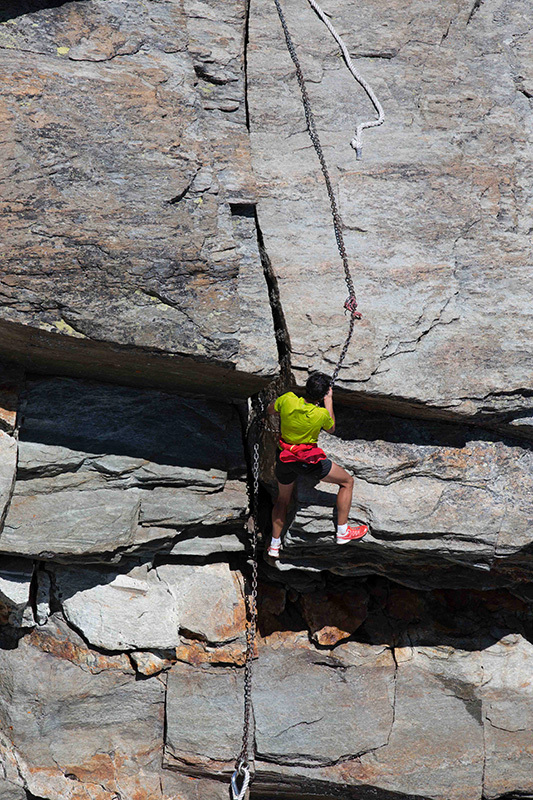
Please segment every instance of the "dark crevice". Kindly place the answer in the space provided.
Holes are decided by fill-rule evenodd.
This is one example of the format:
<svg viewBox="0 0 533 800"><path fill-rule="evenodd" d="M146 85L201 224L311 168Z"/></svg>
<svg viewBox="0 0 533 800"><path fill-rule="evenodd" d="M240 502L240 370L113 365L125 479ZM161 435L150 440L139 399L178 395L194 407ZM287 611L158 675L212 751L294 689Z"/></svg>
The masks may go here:
<svg viewBox="0 0 533 800"><path fill-rule="evenodd" d="M174 205L181 201L187 194L188 193L190 189L190 185L188 185L184 190L167 201L165 202L169 205Z"/></svg>
<svg viewBox="0 0 533 800"><path fill-rule="evenodd" d="M399 49L392 49L389 51L382 51L378 52L374 51L365 51L352 54L352 57L358 58L377 59L381 59L390 60L394 58L398 55Z"/></svg>
<svg viewBox="0 0 533 800"><path fill-rule="evenodd" d="M267 286L273 321L281 375L287 378L291 368L291 348L290 337L281 301L278 282L267 252L256 208L254 212L258 246L263 272Z"/></svg>
<svg viewBox="0 0 533 800"><path fill-rule="evenodd" d="M86 2L86 0L7 0L0 11L0 24L28 14L39 12L44 10L58 8L70 4L82 2Z"/></svg>
<svg viewBox="0 0 533 800"><path fill-rule="evenodd" d="M194 69L197 77L211 84L219 86L226 85L229 83L235 82L235 78L223 78L210 74L203 64L195 64Z"/></svg>
<svg viewBox="0 0 533 800"><path fill-rule="evenodd" d="M466 25L467 24L468 25L482 4L484 0L475 0L468 17Z"/></svg>
<svg viewBox="0 0 533 800"><path fill-rule="evenodd" d="M255 219L256 209L255 204L251 203L229 203L232 216Z"/></svg>
<svg viewBox="0 0 533 800"><path fill-rule="evenodd" d="M247 130L250 131L250 116L248 94L248 56L249 38L250 16L250 4L251 0L246 0L246 6L244 26L243 45L243 59L244 81L244 95L245 115L245 119Z"/></svg>
<svg viewBox="0 0 533 800"><path fill-rule="evenodd" d="M37 375L94 380L122 386L215 396L219 399L244 399L268 387L272 379L235 370L234 364L198 356L164 352L136 345L127 345L92 339L81 339L37 329L31 326L0 319L0 357L5 359L3 366L30 369ZM410 419L414 422L421 420L441 421L452 424L482 428L495 432L500 438L511 438L526 443L533 439L533 426L524 425L517 429L517 420L533 415L533 410L484 410L466 416L452 409L425 405L421 402L398 396L387 396L365 391L356 384L350 389L336 389L336 406ZM266 251L255 208L252 204L237 203L233 206L235 214L254 214L259 248L262 255L263 268L271 296L271 303L280 358L290 354L290 340L280 301L276 278ZM486 396L485 400L504 396L527 397L528 388ZM476 402L480 405L484 402L480 397Z"/></svg>

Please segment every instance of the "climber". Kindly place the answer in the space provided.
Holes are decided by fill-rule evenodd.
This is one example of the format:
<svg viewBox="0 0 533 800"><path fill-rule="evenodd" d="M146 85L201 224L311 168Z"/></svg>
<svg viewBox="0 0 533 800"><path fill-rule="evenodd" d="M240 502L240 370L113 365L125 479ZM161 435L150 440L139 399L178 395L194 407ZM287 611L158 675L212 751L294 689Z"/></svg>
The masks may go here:
<svg viewBox="0 0 533 800"><path fill-rule="evenodd" d="M332 433L335 429L331 381L324 373L314 372L307 380L304 399L291 392L285 393L270 404L267 410L269 414L277 414L281 419L281 435L277 456L275 472L278 483L278 497L272 512L272 538L267 555L277 559L281 548L281 536L297 475L306 475L340 486L337 498L337 524L336 543L343 544L362 538L368 531L366 524L354 527L348 525L348 516L351 506L354 479L342 467L331 461L317 445L318 436L322 428Z"/></svg>

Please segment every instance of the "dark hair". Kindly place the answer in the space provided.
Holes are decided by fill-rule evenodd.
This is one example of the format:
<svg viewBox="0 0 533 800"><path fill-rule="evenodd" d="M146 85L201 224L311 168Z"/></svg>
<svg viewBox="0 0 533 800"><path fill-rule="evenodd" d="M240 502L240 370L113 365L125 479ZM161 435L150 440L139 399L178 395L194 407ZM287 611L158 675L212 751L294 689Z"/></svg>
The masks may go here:
<svg viewBox="0 0 533 800"><path fill-rule="evenodd" d="M309 377L306 383L305 392L305 397L313 402L317 402L323 400L331 385L331 379L323 373L319 372L314 372Z"/></svg>

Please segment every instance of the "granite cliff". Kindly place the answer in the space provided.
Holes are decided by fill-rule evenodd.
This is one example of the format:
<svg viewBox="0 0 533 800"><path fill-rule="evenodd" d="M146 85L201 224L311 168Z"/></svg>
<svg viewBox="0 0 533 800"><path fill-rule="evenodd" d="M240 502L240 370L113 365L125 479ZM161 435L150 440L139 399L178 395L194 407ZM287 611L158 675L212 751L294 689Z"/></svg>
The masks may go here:
<svg viewBox="0 0 533 800"><path fill-rule="evenodd" d="M3 262L0 289L0 800L223 800L240 746L247 586L250 570L247 519L251 443L261 441L261 547L268 537L275 426L248 425L261 397L303 382L310 369L332 370L345 337L344 285L319 166L309 142L294 73L273 2L221 0L6 0L0 10ZM338 201L362 314L336 389L337 432L322 444L355 478L353 517L371 525L366 540L339 548L333 542L333 494L328 486L299 485L279 564L259 557L259 629L254 676L257 770L251 797L404 800L505 800L533 797L533 420L531 276L531 126L533 13L527 0L443 0L442 4L333 0L323 4L386 108L386 124L365 134L363 160L357 162L349 146L355 120L372 113L366 97L349 77L334 45L307 2L283 4L300 55Z"/></svg>

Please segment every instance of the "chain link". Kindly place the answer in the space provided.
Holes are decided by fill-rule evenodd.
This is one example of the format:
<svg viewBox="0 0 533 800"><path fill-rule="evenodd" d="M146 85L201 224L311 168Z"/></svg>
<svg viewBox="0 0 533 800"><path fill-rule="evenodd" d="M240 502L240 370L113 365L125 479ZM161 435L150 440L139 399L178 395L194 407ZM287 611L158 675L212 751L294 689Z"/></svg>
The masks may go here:
<svg viewBox="0 0 533 800"><path fill-rule="evenodd" d="M253 671L253 660L255 653L255 643L257 627L258 566L257 549L259 525L258 514L259 476L260 465L259 458L260 444L257 440L253 446L252 469L252 495L251 509L252 513L251 526L251 580L250 591L246 593L247 613L246 640L246 653L244 669L244 715L242 745L241 751L237 761L237 770L240 765L245 765L253 772L255 727L253 716L252 691Z"/></svg>
<svg viewBox="0 0 533 800"><path fill-rule="evenodd" d="M317 130L311 105L297 53L292 40L282 8L279 0L274 0L283 30L288 50L295 67L296 75L301 93L308 133L318 158L324 179L330 203L335 237L338 249L343 265L345 280L349 294L344 306L350 313L349 332L338 362L333 373L332 385L335 383L347 353L354 330L354 322L362 316L356 311L357 305L354 285L349 265L338 207L324 155Z"/></svg>

